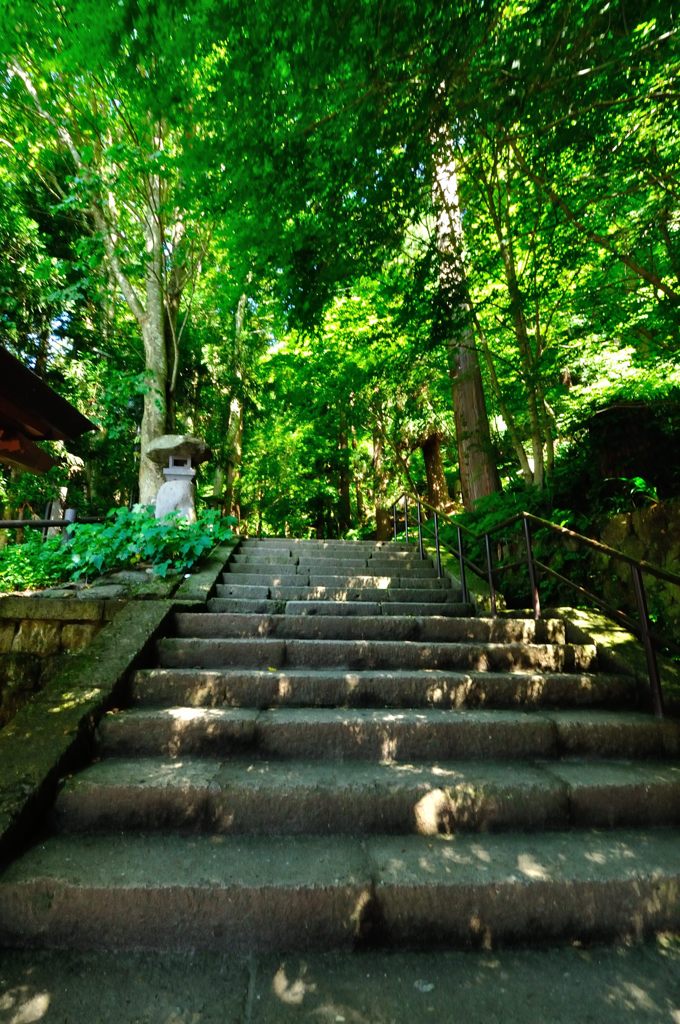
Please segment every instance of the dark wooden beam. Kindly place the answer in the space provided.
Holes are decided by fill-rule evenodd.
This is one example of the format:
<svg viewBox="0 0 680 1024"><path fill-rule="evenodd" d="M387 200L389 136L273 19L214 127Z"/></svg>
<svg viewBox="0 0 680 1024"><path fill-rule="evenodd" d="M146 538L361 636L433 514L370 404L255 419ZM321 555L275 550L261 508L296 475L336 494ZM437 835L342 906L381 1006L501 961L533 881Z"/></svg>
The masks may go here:
<svg viewBox="0 0 680 1024"><path fill-rule="evenodd" d="M13 432L5 428L0 428L0 462L37 473L45 472L58 463L59 461L41 449L31 440L17 432Z"/></svg>
<svg viewBox="0 0 680 1024"><path fill-rule="evenodd" d="M14 429L23 435L27 434L34 439L66 440L73 439L88 431L98 428L64 399L55 392L40 378L4 349L0 348L0 424Z"/></svg>

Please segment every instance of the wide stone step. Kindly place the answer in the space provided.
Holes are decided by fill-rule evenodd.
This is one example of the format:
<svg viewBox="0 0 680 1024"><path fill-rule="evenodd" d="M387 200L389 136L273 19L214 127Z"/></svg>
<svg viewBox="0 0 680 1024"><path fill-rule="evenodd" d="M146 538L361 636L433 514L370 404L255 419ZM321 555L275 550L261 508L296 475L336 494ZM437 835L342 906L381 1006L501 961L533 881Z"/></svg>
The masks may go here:
<svg viewBox="0 0 680 1024"><path fill-rule="evenodd" d="M344 566L348 563L384 565L392 567L401 566L408 568L432 567L433 563L430 557L421 558L415 550L391 553L383 549L374 551L366 550L356 550L340 552L329 551L325 552L305 551L249 551L238 548L230 554L229 564L288 564L339 564Z"/></svg>
<svg viewBox="0 0 680 1024"><path fill-rule="evenodd" d="M290 560L286 562L254 561L249 559L248 561L230 561L225 568L223 576L259 575L271 577L296 577L298 573L298 566L296 561ZM304 570L303 574L308 574L308 570Z"/></svg>
<svg viewBox="0 0 680 1024"><path fill-rule="evenodd" d="M220 584L216 585L216 596L221 598L262 599L270 599L284 602L306 600L362 601L379 602L395 600L404 603L442 603L448 601L460 602L460 591L439 586L432 588L413 588L409 586L383 587L357 586L335 587L303 585L294 586L278 585L268 585L268 581L263 585L246 585L238 583Z"/></svg>
<svg viewBox="0 0 680 1024"><path fill-rule="evenodd" d="M288 614L276 616L208 613L181 613L174 616L174 630L178 637L200 638L275 637L283 639L335 639L460 642L566 643L564 623L558 619L535 621L531 619L469 618L445 618L410 616L324 616L320 617Z"/></svg>
<svg viewBox="0 0 680 1024"><path fill-rule="evenodd" d="M278 601L267 598L233 598L211 598L208 602L208 610L216 612L226 612L242 614L264 613L269 614L281 613L286 608L286 602Z"/></svg>
<svg viewBox="0 0 680 1024"><path fill-rule="evenodd" d="M57 836L35 847L6 871L0 882L0 941L7 946L34 944L80 948L218 949L235 953L350 948L360 941L396 946L473 945L489 948L509 942L638 938L652 931L680 929L680 831L672 829L642 832L628 830L458 835L454 837L380 836L357 839L310 837L233 837L142 835Z"/></svg>
<svg viewBox="0 0 680 1024"><path fill-rule="evenodd" d="M132 681L132 699L134 703L164 706L217 707L225 706L262 708L279 706L342 707L384 707L499 708L517 706L533 707L634 706L639 698L633 677L601 673L591 674L513 672L509 673L388 670L381 671L238 669L154 669L139 670Z"/></svg>
<svg viewBox="0 0 680 1024"><path fill-rule="evenodd" d="M677 756L680 749L680 725L655 719L651 715L600 711L546 711L405 709L395 710L305 708L256 710L252 709L169 707L123 711L106 715L98 728L98 748L101 755L129 756L164 755L238 756L248 750L253 756L282 758L319 759L345 758L384 761L473 758L505 759L574 756L592 756L612 758L663 758Z"/></svg>
<svg viewBox="0 0 680 1024"><path fill-rule="evenodd" d="M64 831L147 831L166 829L236 835L309 834L458 834L462 831L565 829L572 827L624 827L680 824L680 765L666 762L459 762L442 761L434 764L380 764L357 762L256 761L248 760L219 763L210 759L128 760L113 758L97 763L65 783L57 801L54 817L55 828Z"/></svg>
<svg viewBox="0 0 680 1024"><path fill-rule="evenodd" d="M357 558L385 552L389 557L412 556L417 553L415 545L402 543L367 541L355 541L351 542L335 540L331 541L303 540L295 539L261 540L243 540L237 549L239 553L256 554L287 552L291 554L310 554L316 557L324 557L328 552L341 557Z"/></svg>
<svg viewBox="0 0 680 1024"><path fill-rule="evenodd" d="M205 638L165 638L158 643L159 666L164 667L194 667L217 668L239 666L270 668L307 666L321 668L341 667L358 669L397 668L498 670L504 671L525 670L531 668L546 671L590 671L596 665L596 650L595 645L506 643L446 643L405 641L399 644L385 640L225 639Z"/></svg>
<svg viewBox="0 0 680 1024"><path fill-rule="evenodd" d="M451 591L451 599L447 598L443 601L430 600L425 602L413 601L402 601L398 599L401 595L393 595L395 599L382 604L382 614L389 615L406 615L411 614L421 616L425 615L456 616L470 617L474 612L474 606L469 603L461 602L459 591Z"/></svg>
<svg viewBox="0 0 680 1024"><path fill-rule="evenodd" d="M472 605L454 601L420 603L389 601L385 602L316 600L308 599L301 601L283 601L266 598L211 598L208 603L208 611L213 612L244 613L268 613L272 614L284 612L297 615L403 615L411 613L420 616L427 615L453 617L461 616L466 617L473 615L474 609Z"/></svg>
<svg viewBox="0 0 680 1024"><path fill-rule="evenodd" d="M301 567L297 567L297 572L271 573L222 573L222 586L249 586L288 587L321 587L331 589L373 589L382 590L400 588L444 591L451 588L451 582L448 578L444 579L425 577L411 577L370 575L366 574L322 575L300 571Z"/></svg>
<svg viewBox="0 0 680 1024"><path fill-rule="evenodd" d="M241 561L228 563L223 577L245 576L292 577L301 577L309 580L309 576L340 576L344 578L351 576L389 577L397 579L422 580L437 579L436 570L427 566L421 567L403 566L397 563L387 564L383 562L375 563L370 560L350 564L316 562L312 565L291 561L284 563ZM226 578L225 582L235 582Z"/></svg>
<svg viewBox="0 0 680 1024"><path fill-rule="evenodd" d="M315 559L300 557L298 561L298 569L320 574L330 575L335 573L344 575L352 572L385 575L408 575L420 576L429 578L436 577L436 571L429 560L421 562L418 558L410 559L398 559L370 558L364 561L358 561Z"/></svg>
<svg viewBox="0 0 680 1024"><path fill-rule="evenodd" d="M444 601L413 602L392 600L371 602L365 601L339 601L307 599L302 601L289 601L285 603L285 613L292 615L333 615L337 616L356 615L407 615L420 616L471 617L475 608L470 604L455 600L457 593L447 591L443 593ZM235 610L217 603L221 599L212 599L207 609L214 612Z"/></svg>

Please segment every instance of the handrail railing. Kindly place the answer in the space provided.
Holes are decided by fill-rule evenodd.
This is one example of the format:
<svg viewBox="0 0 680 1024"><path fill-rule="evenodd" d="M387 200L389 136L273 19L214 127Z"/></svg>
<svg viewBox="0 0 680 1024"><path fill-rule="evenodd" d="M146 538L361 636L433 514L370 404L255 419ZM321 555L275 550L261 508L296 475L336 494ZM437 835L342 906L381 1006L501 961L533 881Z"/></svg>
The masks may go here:
<svg viewBox="0 0 680 1024"><path fill-rule="evenodd" d="M81 524L94 524L101 523L105 521L103 517L78 517L70 519L24 519L0 520L0 529L21 529L28 527L41 529L56 528L65 528L76 523Z"/></svg>
<svg viewBox="0 0 680 1024"><path fill-rule="evenodd" d="M398 505L403 504L405 538L408 543L408 503L415 500L417 511L418 543L420 558L424 558L423 525L423 508L432 513L437 574L442 577L440 522L442 516L456 528L456 549L463 602L470 602L466 574L467 569L488 583L491 613L497 616L497 578L499 573L519 567L525 560L534 619L542 617L537 574L547 574L591 601L638 636L644 647L649 678L653 710L657 717L663 717L663 698L655 644L658 640L650 623L644 576L648 575L680 587L680 575L674 574L643 560L636 559L618 550L563 526L524 511L509 517L489 530L479 533L460 523L450 514L442 512L426 502L403 493L392 506L394 540L398 537ZM567 540L628 565L630 569L637 610L637 620L613 606L593 592L569 579L534 556L532 527L547 529L563 541ZM492 537L518 524L522 523L522 529L526 558L510 562L494 564ZM480 567L466 554L465 543L466 535L484 547L485 565Z"/></svg>

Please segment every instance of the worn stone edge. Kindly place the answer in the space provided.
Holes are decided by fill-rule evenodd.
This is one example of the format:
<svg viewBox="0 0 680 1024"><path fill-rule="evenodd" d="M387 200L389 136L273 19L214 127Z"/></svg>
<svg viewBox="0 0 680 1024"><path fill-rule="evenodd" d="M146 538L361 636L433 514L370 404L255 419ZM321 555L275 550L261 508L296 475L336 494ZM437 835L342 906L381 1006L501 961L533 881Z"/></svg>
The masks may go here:
<svg viewBox="0 0 680 1024"><path fill-rule="evenodd" d="M147 656L151 644L175 608L173 600L129 602L83 651L74 654L43 690L30 701L0 733L0 863L16 848L35 827L51 802L60 776L84 763L90 754L94 729L102 715L113 705L128 675Z"/></svg>
<svg viewBox="0 0 680 1024"><path fill-rule="evenodd" d="M174 601L182 603L206 602L210 597L231 554L240 541L240 537L235 536L230 540L216 546L200 564L198 571L191 574L181 582L174 594Z"/></svg>
<svg viewBox="0 0 680 1024"><path fill-rule="evenodd" d="M41 620L75 622L98 622L110 620L120 609L126 599L112 601L101 599L72 598L42 599L36 596L7 595L0 597L0 620Z"/></svg>

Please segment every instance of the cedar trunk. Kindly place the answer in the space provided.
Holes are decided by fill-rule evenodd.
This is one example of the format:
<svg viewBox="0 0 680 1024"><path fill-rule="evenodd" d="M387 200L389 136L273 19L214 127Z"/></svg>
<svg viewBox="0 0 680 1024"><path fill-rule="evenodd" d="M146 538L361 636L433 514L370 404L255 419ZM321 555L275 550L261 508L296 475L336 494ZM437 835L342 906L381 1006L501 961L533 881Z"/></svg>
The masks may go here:
<svg viewBox="0 0 680 1024"><path fill-rule="evenodd" d="M435 198L438 210L439 304L440 329L446 337L453 402L463 501L466 508L473 508L479 499L500 490L500 480L493 453L479 361L473 326L472 312L464 261L464 243L455 165L441 161L435 172Z"/></svg>
<svg viewBox="0 0 680 1024"><path fill-rule="evenodd" d="M428 503L437 508L443 507L449 502L450 498L445 476L441 451L441 437L437 434L433 434L424 441L421 446L425 467L428 495Z"/></svg>

